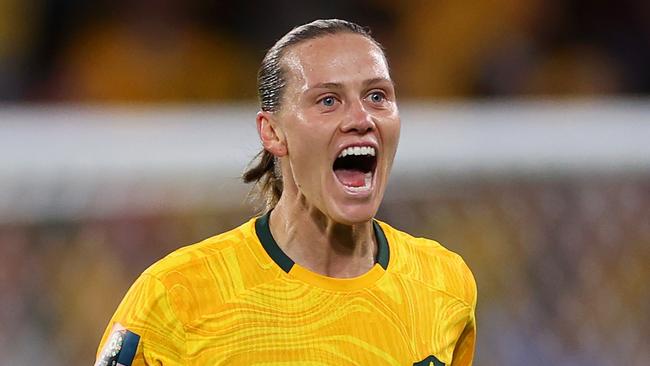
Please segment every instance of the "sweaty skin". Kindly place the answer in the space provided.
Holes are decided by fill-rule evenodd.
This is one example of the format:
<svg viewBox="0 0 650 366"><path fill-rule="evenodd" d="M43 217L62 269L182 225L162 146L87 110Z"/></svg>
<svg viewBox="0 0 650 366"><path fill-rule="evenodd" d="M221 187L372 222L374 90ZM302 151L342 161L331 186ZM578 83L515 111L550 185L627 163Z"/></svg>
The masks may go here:
<svg viewBox="0 0 650 366"><path fill-rule="evenodd" d="M287 84L279 112L259 112L257 118L258 128L264 147L280 159L283 178L283 193L270 218L271 231L283 251L297 263L315 272L328 276L346 278L360 276L373 266L377 248L372 227L372 220L382 200L399 139L400 123L394 88L386 60L382 52L373 42L362 36L350 33L340 33L306 41L290 48L283 58L283 66L287 73ZM343 148L349 146L374 146L376 151L377 164L369 186L352 188L342 183L332 169L334 161Z"/></svg>

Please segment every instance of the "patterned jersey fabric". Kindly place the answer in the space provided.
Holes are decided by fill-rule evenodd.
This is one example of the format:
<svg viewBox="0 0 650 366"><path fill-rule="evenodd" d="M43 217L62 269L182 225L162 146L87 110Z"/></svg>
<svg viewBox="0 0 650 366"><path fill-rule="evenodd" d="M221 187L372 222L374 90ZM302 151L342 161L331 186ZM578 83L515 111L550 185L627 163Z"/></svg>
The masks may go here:
<svg viewBox="0 0 650 366"><path fill-rule="evenodd" d="M374 220L374 231L379 248L374 268L359 277L344 279L333 278L314 273L294 262L283 253L271 235L267 215L249 221L236 229L175 251L146 270L130 289L108 325L99 348L97 365L376 365L471 365L474 351L476 288L473 276L461 258L434 241L414 237ZM122 350L129 350L127 355L121 354Z"/></svg>

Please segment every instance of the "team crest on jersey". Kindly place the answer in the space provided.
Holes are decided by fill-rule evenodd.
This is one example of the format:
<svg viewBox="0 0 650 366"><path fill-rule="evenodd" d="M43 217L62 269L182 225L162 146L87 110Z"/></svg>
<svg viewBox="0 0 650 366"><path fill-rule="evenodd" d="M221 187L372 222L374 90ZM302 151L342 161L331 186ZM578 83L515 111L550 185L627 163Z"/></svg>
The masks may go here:
<svg viewBox="0 0 650 366"><path fill-rule="evenodd" d="M132 332L117 323L113 327L111 335L107 340L94 366L130 366L134 358L140 338L138 334Z"/></svg>
<svg viewBox="0 0 650 366"><path fill-rule="evenodd" d="M421 361L413 363L413 366L445 366L445 364L432 355L429 356Z"/></svg>

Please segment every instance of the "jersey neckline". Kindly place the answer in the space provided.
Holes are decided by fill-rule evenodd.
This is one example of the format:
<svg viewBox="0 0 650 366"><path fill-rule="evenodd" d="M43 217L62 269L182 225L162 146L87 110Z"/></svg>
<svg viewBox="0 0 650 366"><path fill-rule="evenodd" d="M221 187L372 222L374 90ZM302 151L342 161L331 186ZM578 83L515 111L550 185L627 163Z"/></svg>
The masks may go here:
<svg viewBox="0 0 650 366"><path fill-rule="evenodd" d="M316 286L336 291L350 291L370 286L375 282L386 272L390 259L390 250L387 239L383 230L377 221L373 219L373 229L378 245L378 249L375 261L375 265L367 272L359 276L350 278L338 278L326 276L312 271L293 261L279 246L272 235L269 225L270 212L256 218L254 226L257 237L266 253L284 272L303 281Z"/></svg>

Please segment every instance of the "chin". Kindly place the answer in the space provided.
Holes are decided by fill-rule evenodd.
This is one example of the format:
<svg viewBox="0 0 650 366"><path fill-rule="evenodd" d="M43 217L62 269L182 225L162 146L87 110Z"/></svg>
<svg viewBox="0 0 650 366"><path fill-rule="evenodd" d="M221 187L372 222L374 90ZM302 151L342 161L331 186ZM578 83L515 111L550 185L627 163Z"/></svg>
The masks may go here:
<svg viewBox="0 0 650 366"><path fill-rule="evenodd" d="M367 222L373 219L378 209L378 205L369 203L357 204L346 204L336 205L336 207L331 207L328 211L332 214L328 216L334 221L338 223L350 226Z"/></svg>

